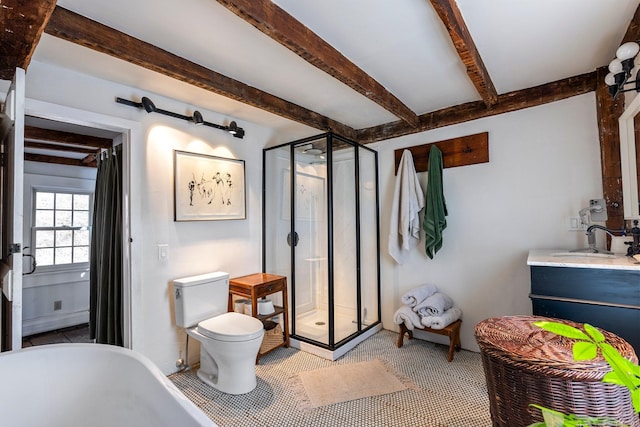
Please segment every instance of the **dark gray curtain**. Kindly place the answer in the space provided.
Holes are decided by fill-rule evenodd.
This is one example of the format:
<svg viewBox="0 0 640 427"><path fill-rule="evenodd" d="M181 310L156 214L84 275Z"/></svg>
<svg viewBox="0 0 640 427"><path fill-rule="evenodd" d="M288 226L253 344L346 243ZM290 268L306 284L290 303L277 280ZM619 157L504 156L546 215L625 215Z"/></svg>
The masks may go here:
<svg viewBox="0 0 640 427"><path fill-rule="evenodd" d="M123 346L122 280L122 149L120 145L111 152L103 153L98 160L91 240L90 273L90 337L100 343Z"/></svg>

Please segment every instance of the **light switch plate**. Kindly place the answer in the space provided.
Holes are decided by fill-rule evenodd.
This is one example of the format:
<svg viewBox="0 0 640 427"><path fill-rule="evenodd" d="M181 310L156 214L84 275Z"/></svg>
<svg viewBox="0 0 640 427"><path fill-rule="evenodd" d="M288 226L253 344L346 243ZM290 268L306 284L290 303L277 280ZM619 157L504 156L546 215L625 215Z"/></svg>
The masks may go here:
<svg viewBox="0 0 640 427"><path fill-rule="evenodd" d="M567 221L569 231L584 231L586 227L585 226L581 221L579 217L569 217Z"/></svg>
<svg viewBox="0 0 640 427"><path fill-rule="evenodd" d="M168 244L158 244L158 260L162 262L163 262L167 261L168 257Z"/></svg>

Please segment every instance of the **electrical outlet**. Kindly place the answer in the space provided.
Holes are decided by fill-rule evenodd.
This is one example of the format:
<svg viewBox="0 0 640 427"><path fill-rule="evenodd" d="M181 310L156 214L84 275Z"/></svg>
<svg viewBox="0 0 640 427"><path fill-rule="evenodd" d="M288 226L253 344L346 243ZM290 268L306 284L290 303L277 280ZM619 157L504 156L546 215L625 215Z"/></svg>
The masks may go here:
<svg viewBox="0 0 640 427"><path fill-rule="evenodd" d="M54 308L53 306L54 311L57 311L62 309L62 301L60 300L56 300L58 301L54 301Z"/></svg>

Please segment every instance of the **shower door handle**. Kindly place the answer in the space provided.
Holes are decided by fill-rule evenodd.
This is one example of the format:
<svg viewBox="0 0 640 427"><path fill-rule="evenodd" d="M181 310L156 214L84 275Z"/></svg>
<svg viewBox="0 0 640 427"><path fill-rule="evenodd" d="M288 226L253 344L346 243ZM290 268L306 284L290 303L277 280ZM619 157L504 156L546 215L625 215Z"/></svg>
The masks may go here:
<svg viewBox="0 0 640 427"><path fill-rule="evenodd" d="M297 246L297 245L299 241L299 237L297 232L294 232L293 245L294 247ZM288 233L287 238L287 243L290 247L292 243L291 234L292 233Z"/></svg>

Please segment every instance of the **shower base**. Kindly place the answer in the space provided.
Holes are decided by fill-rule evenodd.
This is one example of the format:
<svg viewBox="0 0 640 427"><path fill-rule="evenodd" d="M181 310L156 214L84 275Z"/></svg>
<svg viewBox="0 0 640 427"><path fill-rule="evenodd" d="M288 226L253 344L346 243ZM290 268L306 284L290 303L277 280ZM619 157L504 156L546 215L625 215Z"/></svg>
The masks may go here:
<svg viewBox="0 0 640 427"><path fill-rule="evenodd" d="M320 309L315 309L296 316L296 335L324 343L328 343L328 311ZM338 342L342 338L346 337L357 331L357 324L353 322L354 316L334 313L334 336Z"/></svg>
<svg viewBox="0 0 640 427"><path fill-rule="evenodd" d="M296 323L296 335L302 337L314 340L319 342L328 343L328 316L327 311L316 309L297 316ZM294 337L290 337L290 345L293 347L329 360L335 361L357 345L376 333L382 329L382 324L378 324L377 326L356 337L347 343L334 350L324 348L299 340ZM337 341L354 333L357 331L357 324L353 322L353 316L335 314L334 321L334 336Z"/></svg>

